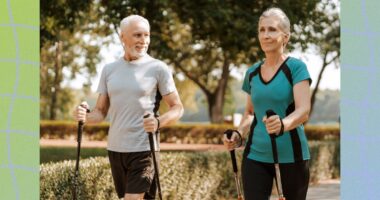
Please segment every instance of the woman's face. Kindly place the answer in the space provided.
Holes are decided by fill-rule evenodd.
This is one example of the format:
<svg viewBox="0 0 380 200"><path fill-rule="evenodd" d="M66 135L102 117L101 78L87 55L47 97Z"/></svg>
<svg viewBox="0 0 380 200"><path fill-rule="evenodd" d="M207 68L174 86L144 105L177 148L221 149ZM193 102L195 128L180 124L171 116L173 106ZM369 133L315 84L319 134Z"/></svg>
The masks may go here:
<svg viewBox="0 0 380 200"><path fill-rule="evenodd" d="M269 16L271 17L266 17L262 18L259 22L259 41L262 49L265 53L276 52L280 51L282 53L284 49L285 45L288 41L288 36L285 32L281 30L280 25L280 21L277 17L273 16Z"/></svg>

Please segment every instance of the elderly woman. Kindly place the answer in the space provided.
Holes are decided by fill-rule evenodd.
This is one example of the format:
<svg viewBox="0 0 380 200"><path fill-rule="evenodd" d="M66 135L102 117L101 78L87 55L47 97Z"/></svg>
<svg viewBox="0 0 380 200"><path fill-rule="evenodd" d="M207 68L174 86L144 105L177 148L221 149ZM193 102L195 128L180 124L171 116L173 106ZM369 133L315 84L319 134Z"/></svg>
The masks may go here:
<svg viewBox="0 0 380 200"><path fill-rule="evenodd" d="M280 8L270 8L263 13L259 19L258 28L258 35L261 48L265 55L265 59L251 66L246 72L242 89L246 92L247 101L244 116L237 130L233 130L232 138L224 137L224 144L229 151L234 149L240 134L249 133L243 156L242 171L243 186L245 199L252 200L269 200L273 183L275 176L274 159L270 135L275 136L283 193L287 200L305 200L309 181L309 163L310 155L307 141L302 124L308 119L310 108L310 92L309 88L311 81L306 65L300 60L289 56L284 53L290 37L290 22L285 13ZM267 110L273 110L275 114L267 118Z"/></svg>

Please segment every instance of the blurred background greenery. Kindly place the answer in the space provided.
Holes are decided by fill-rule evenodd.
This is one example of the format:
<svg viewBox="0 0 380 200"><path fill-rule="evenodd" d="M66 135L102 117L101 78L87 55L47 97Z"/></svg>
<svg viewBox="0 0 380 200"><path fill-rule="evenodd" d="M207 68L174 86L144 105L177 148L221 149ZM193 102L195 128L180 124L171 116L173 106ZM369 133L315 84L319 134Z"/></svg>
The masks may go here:
<svg viewBox="0 0 380 200"><path fill-rule="evenodd" d="M120 20L131 14L139 14L147 18L151 25L151 41L149 54L164 61L172 68L180 96L185 106L185 113L180 122L201 122L222 123L227 116L243 112L245 101L244 94L241 89L243 75L247 67L263 58L263 54L259 47L257 36L257 25L260 14L269 7L278 6L286 12L293 26L289 47L289 52L296 55L311 54L319 59L308 66L310 72L319 69L318 76L313 80L312 99L313 109L311 115L310 123L337 123L339 119L339 88L319 90L321 80L329 75L327 68L339 68L340 42L339 1L318 0L304 1L300 0L288 1L267 0L251 1L206 0L202 1L168 0L155 1L141 0L115 1L109 0L89 1L70 1L56 0L54 4L47 0L41 0L41 77L40 81L41 103L40 117L44 120L71 119L71 114L75 106L82 100L87 100L93 106L98 95L94 93L100 72L105 63L110 62L123 55L117 33Z"/></svg>

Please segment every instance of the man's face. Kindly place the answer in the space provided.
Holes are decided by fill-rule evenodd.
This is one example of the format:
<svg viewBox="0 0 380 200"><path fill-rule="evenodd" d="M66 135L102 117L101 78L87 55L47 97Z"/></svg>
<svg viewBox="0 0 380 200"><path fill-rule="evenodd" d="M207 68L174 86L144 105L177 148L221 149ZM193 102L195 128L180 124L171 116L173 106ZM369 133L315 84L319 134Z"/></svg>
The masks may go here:
<svg viewBox="0 0 380 200"><path fill-rule="evenodd" d="M130 58L130 60L134 60L139 58L145 55L147 52L150 41L150 34L149 25L145 23L142 21L135 20L130 23L123 31L122 29L121 38L125 50L126 56Z"/></svg>

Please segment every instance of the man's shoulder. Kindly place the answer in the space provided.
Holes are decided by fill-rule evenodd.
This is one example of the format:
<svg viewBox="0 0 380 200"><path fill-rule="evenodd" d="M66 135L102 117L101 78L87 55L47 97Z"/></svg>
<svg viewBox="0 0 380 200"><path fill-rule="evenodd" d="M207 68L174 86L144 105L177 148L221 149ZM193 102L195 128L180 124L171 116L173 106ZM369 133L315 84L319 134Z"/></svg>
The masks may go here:
<svg viewBox="0 0 380 200"><path fill-rule="evenodd" d="M158 70L169 70L169 68L167 64L166 62L165 64L165 62L161 60L150 56L150 61L148 62L149 64L150 65Z"/></svg>
<svg viewBox="0 0 380 200"><path fill-rule="evenodd" d="M159 59L155 58L151 56L149 56L150 62L155 65L162 67L167 67L167 64L163 61Z"/></svg>
<svg viewBox="0 0 380 200"><path fill-rule="evenodd" d="M104 65L106 66L103 67L107 68L106 67L110 68L121 65L122 64L123 64L122 60L120 59L121 58L117 59L112 62L110 62Z"/></svg>
<svg viewBox="0 0 380 200"><path fill-rule="evenodd" d="M102 69L103 73L106 73L107 74L113 71L119 66L123 64L120 59L118 59L112 62L108 63L107 63L104 65Z"/></svg>

